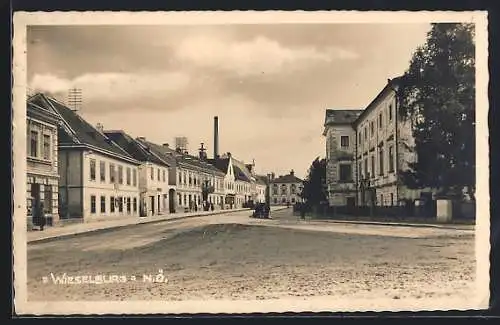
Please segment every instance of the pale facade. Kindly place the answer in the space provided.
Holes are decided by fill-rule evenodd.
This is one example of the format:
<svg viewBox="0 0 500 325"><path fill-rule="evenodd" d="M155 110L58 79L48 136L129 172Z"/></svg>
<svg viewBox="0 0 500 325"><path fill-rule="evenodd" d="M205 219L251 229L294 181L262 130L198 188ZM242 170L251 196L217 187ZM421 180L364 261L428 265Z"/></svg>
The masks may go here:
<svg viewBox="0 0 500 325"><path fill-rule="evenodd" d="M389 82L386 86L368 106L365 110L327 110L324 134L326 142L327 176L328 198L330 206L353 205L369 205L373 203L380 206L387 206L398 205L403 199L417 199L419 191L411 190L402 184L398 172L407 169L409 161L415 161L416 157L412 150L414 143L412 133L411 122L405 121L398 117L396 90L398 86L397 79Z"/></svg>
<svg viewBox="0 0 500 325"><path fill-rule="evenodd" d="M293 169L290 174L277 177L270 180L270 193L271 205L283 205L294 204L301 201L300 195L302 191L303 187L303 181L295 176Z"/></svg>
<svg viewBox="0 0 500 325"><path fill-rule="evenodd" d="M58 167L58 143L57 130L59 119L55 112L46 107L41 107L31 102L36 98L32 97L28 99L27 110L27 119L26 123L27 135L26 149L27 169L27 209L28 223L32 223L32 211L35 201L38 200L43 203L45 215L51 218L53 224L57 223L59 219L58 204L58 186L59 182Z"/></svg>
<svg viewBox="0 0 500 325"><path fill-rule="evenodd" d="M83 197L82 208L82 217L85 221L89 221L97 219L107 219L113 217L139 217L139 209L138 162L128 161L114 158L92 151L87 150L81 152L83 165L82 182ZM66 168L72 173L75 171L75 166L62 164L61 172L64 173Z"/></svg>
<svg viewBox="0 0 500 325"><path fill-rule="evenodd" d="M139 187L141 194L141 216L150 216L166 214L170 211L169 206L169 199L168 195L170 188L168 181L169 180L168 173L169 173L168 166L158 164L150 162L145 162L139 166Z"/></svg>

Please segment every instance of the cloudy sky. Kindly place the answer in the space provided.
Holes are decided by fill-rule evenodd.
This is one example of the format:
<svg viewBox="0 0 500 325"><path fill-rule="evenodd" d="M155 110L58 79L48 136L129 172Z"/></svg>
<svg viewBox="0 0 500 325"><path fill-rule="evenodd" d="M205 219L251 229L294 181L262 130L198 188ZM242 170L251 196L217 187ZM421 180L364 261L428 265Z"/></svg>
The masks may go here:
<svg viewBox="0 0 500 325"><path fill-rule="evenodd" d="M220 152L230 152L239 159L249 162L255 159L257 172L283 174L294 168L298 177L304 177L313 158L326 156L322 134L325 108L361 109L365 107L391 78L404 73L415 48L424 43L429 24L287 24L253 25L181 26L32 26L28 28L28 85L31 89L47 92L65 101L69 87L82 88L83 104L80 114L92 124L102 123L106 129L121 129L133 136L141 136L158 143L173 143L174 136L187 136L192 154L203 141L211 157L213 150L213 116L219 115Z"/></svg>

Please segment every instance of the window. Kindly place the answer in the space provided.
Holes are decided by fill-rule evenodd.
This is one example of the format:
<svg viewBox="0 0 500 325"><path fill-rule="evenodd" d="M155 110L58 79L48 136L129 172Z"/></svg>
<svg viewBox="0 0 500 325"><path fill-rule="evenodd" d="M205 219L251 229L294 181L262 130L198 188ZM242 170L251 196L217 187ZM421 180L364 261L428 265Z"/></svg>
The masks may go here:
<svg viewBox="0 0 500 325"><path fill-rule="evenodd" d="M274 204L277 204L278 202L277 198L274 198Z"/></svg>
<svg viewBox="0 0 500 325"><path fill-rule="evenodd" d="M388 115L389 121L392 121L393 111L393 109L392 104L389 104L388 109Z"/></svg>
<svg viewBox="0 0 500 325"><path fill-rule="evenodd" d="M370 136L373 137L375 132L374 131L374 123L372 120L370 123Z"/></svg>
<svg viewBox="0 0 500 325"><path fill-rule="evenodd" d="M106 168L105 163L104 161L100 161L100 180L101 182L105 182L106 174Z"/></svg>
<svg viewBox="0 0 500 325"><path fill-rule="evenodd" d="M340 164L339 167L339 181L343 182L347 182L352 181L352 168L351 164Z"/></svg>
<svg viewBox="0 0 500 325"><path fill-rule="evenodd" d="M189 176L189 181L188 183L191 187L192 183L192 177L190 173Z"/></svg>
<svg viewBox="0 0 500 325"><path fill-rule="evenodd" d="M182 182L182 174L180 173L179 172L178 177L179 180L178 181L180 185Z"/></svg>
<svg viewBox="0 0 500 325"><path fill-rule="evenodd" d="M295 198L292 198L291 201L293 203L295 203Z"/></svg>
<svg viewBox="0 0 500 325"><path fill-rule="evenodd" d="M294 184L292 184L291 189L291 193L294 194L296 193L296 185Z"/></svg>
<svg viewBox="0 0 500 325"><path fill-rule="evenodd" d="M117 197L116 201L117 199L118 201L118 210L121 214L123 211L123 198L121 197Z"/></svg>
<svg viewBox="0 0 500 325"><path fill-rule="evenodd" d="M360 179L364 178L362 176L362 164L360 161L358 164L358 178Z"/></svg>
<svg viewBox="0 0 500 325"><path fill-rule="evenodd" d="M125 200L127 200L127 213L130 214L131 210L131 198L129 197Z"/></svg>
<svg viewBox="0 0 500 325"><path fill-rule="evenodd" d="M379 149L379 175L381 175L381 177L384 173L384 151L382 145Z"/></svg>
<svg viewBox="0 0 500 325"><path fill-rule="evenodd" d="M392 145L390 146L389 147L389 172L394 172L394 146Z"/></svg>
<svg viewBox="0 0 500 325"><path fill-rule="evenodd" d="M378 124L380 130L383 126L383 118L382 111L379 115Z"/></svg>
<svg viewBox="0 0 500 325"><path fill-rule="evenodd" d="M367 178L368 178L368 161L366 158L364 161L364 177Z"/></svg>
<svg viewBox="0 0 500 325"><path fill-rule="evenodd" d="M163 170L163 182L166 182L166 172L167 171Z"/></svg>
<svg viewBox="0 0 500 325"><path fill-rule="evenodd" d="M273 195L278 195L278 188L276 184L274 184L273 187Z"/></svg>
<svg viewBox="0 0 500 325"><path fill-rule="evenodd" d="M282 203L286 203L286 198L283 197L282 199Z"/></svg>
<svg viewBox="0 0 500 325"><path fill-rule="evenodd" d="M130 167L127 167L126 172L126 181L127 185L131 185L131 171Z"/></svg>
<svg viewBox="0 0 500 325"><path fill-rule="evenodd" d="M132 171L132 176L133 186L136 186L137 184L137 172L135 168Z"/></svg>
<svg viewBox="0 0 500 325"><path fill-rule="evenodd" d="M118 180L119 184L123 184L123 166L119 165L118 168Z"/></svg>
<svg viewBox="0 0 500 325"><path fill-rule="evenodd" d="M349 146L349 137L347 136L341 136L341 147L344 148L348 148Z"/></svg>
<svg viewBox="0 0 500 325"><path fill-rule="evenodd" d="M30 156L33 157L37 157L38 155L38 132L36 131L31 131L30 134Z"/></svg>
<svg viewBox="0 0 500 325"><path fill-rule="evenodd" d="M111 213L115 212L115 199L112 195L110 198L110 212L113 212Z"/></svg>
<svg viewBox="0 0 500 325"><path fill-rule="evenodd" d="M106 211L106 200L105 196L101 196L100 199L100 211L101 213L105 213Z"/></svg>
<svg viewBox="0 0 500 325"><path fill-rule="evenodd" d="M393 206L394 202L394 194L392 193L390 193L390 205Z"/></svg>
<svg viewBox="0 0 500 325"><path fill-rule="evenodd" d="M116 178L115 171L115 166L114 164L110 164L109 166L110 174L110 183L114 183L115 181L115 176Z"/></svg>
<svg viewBox="0 0 500 325"><path fill-rule="evenodd" d="M380 206L384 206L384 199L383 194L381 194L380 199Z"/></svg>
<svg viewBox="0 0 500 325"><path fill-rule="evenodd" d="M181 194L178 194L178 204L181 205L182 205L182 198Z"/></svg>
<svg viewBox="0 0 500 325"><path fill-rule="evenodd" d="M94 214L96 213L96 197L95 195L91 195L90 199L91 209L91 213Z"/></svg>
<svg viewBox="0 0 500 325"><path fill-rule="evenodd" d="M50 160L51 156L51 146L50 144L51 140L51 136L47 134L44 134L43 139L43 158L46 160Z"/></svg>
<svg viewBox="0 0 500 325"><path fill-rule="evenodd" d="M150 179L153 180L154 180L154 171L153 167L150 167Z"/></svg>
<svg viewBox="0 0 500 325"><path fill-rule="evenodd" d="M372 178L375 177L375 158L373 154L371 157L371 176Z"/></svg>
<svg viewBox="0 0 500 325"><path fill-rule="evenodd" d="M361 136L361 131L359 131L358 136L358 144L361 144L361 140L362 134Z"/></svg>
<svg viewBox="0 0 500 325"><path fill-rule="evenodd" d="M160 170L158 167L157 174L157 181L160 181L160 177L161 173L160 175Z"/></svg>
<svg viewBox="0 0 500 325"><path fill-rule="evenodd" d="M367 127L365 127L364 130L364 139L367 140Z"/></svg>
<svg viewBox="0 0 500 325"><path fill-rule="evenodd" d="M287 193L287 189L286 185L282 185L281 189L282 195L286 195Z"/></svg>
<svg viewBox="0 0 500 325"><path fill-rule="evenodd" d="M96 177L96 160L94 159L90 159L90 180L95 181Z"/></svg>
<svg viewBox="0 0 500 325"><path fill-rule="evenodd" d="M134 213L137 212L137 198L134 197L133 200L133 211Z"/></svg>

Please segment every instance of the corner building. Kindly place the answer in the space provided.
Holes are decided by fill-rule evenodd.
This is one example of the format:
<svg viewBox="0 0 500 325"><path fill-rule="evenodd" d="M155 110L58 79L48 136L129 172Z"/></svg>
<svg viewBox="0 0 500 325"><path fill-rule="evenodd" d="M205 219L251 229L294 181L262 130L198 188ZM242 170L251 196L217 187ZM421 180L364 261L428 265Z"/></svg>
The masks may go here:
<svg viewBox="0 0 500 325"><path fill-rule="evenodd" d="M416 155L413 149L415 144L412 134L412 121L401 119L399 115L399 102L396 95L399 85L399 77L388 81L386 85L364 110L357 110L327 109L326 114L323 134L326 138L326 148L327 170L326 181L329 205L334 206L356 205L361 206L373 205L382 206L402 205L405 201L419 199L420 191L408 189L402 181L399 172L408 169L410 163L416 161Z"/></svg>

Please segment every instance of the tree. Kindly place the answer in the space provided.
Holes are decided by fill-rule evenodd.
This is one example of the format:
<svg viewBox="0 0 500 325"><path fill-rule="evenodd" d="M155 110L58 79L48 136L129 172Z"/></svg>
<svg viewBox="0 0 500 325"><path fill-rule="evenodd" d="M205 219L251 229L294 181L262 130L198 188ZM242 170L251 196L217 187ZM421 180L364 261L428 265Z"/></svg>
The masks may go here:
<svg viewBox="0 0 500 325"><path fill-rule="evenodd" d="M303 182L303 188L301 194L301 196L306 202L309 206L318 206L321 202L326 200L326 197L324 189L324 185L326 182L326 160L322 159L320 160L318 156L312 163L309 169L307 178Z"/></svg>
<svg viewBox="0 0 500 325"><path fill-rule="evenodd" d="M449 194L461 195L462 189L467 188L472 198L474 197L475 183L475 61L474 26L470 24L446 23L435 23L427 36L426 44L419 48L414 54L409 67L400 81L400 116L404 119L412 121L417 161L410 164L410 170L402 174L407 185L412 188L430 187L439 190L440 194Z"/></svg>

